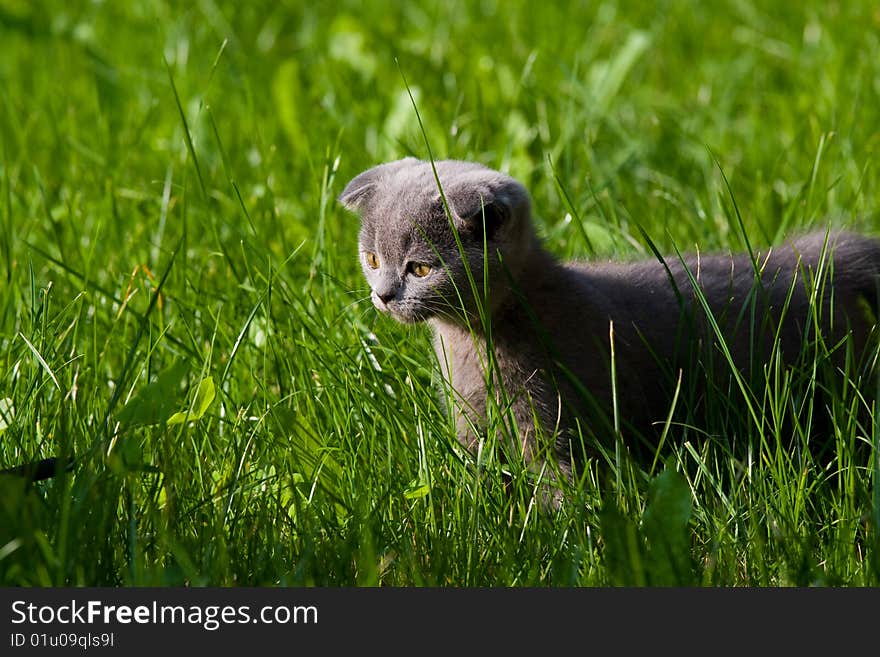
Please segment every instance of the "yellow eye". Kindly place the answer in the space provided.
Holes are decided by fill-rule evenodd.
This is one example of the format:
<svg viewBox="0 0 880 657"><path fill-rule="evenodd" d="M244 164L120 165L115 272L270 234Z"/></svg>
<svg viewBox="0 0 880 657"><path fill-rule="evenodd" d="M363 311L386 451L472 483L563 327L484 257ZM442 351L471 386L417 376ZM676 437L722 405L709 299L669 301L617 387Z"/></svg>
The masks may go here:
<svg viewBox="0 0 880 657"><path fill-rule="evenodd" d="M364 255L367 265L372 269L379 269L379 260L375 253L367 251Z"/></svg>
<svg viewBox="0 0 880 657"><path fill-rule="evenodd" d="M424 277L428 275L431 271L431 267L425 263L411 262L409 265L410 272L417 277Z"/></svg>

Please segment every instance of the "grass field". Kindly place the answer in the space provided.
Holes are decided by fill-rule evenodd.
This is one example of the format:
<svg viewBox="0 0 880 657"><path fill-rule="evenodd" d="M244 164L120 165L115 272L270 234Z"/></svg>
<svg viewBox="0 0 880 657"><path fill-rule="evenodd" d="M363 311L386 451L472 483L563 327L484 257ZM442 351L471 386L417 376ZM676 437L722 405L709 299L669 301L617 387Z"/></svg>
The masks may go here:
<svg viewBox="0 0 880 657"><path fill-rule="evenodd" d="M742 249L737 208L750 242L763 247L809 227L840 226L880 234L880 13L875 2L605 2L601 3L435 2L391 6L382 2L38 2L0 1L0 469L51 456L77 461L70 473L28 486L21 478L0 475L0 583L43 585L569 585L642 584L770 585L880 585L880 485L874 453L852 447L875 438L872 426L854 422L849 397L834 400L836 459L828 466L784 447L778 423L758 425L741 412L742 399L720 399L713 427L672 426L662 458L653 471L627 463L606 480L587 472L558 513L535 506L530 479L514 468L509 486L492 452L479 463L461 452L438 396L428 329L398 325L373 310L357 262L357 220L334 201L346 181L368 166L405 155L447 157L470 159L507 171L530 187L541 233L552 251L562 257L631 259L651 255L639 225L660 249ZM797 407L793 392L783 385L766 394L761 412ZM403 76L425 123L421 134ZM727 446L749 444L747 459ZM699 441L701 428L719 439Z"/></svg>

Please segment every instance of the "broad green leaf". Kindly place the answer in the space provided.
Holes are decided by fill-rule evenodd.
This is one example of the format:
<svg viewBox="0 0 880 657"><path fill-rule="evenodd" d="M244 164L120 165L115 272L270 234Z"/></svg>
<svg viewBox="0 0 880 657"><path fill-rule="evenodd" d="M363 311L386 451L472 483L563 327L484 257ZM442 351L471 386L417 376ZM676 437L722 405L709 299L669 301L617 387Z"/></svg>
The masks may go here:
<svg viewBox="0 0 880 657"><path fill-rule="evenodd" d="M405 88L400 88L393 97L392 105L386 115L382 133L392 142L402 140L408 130L414 130L418 128L417 120L413 111L409 94ZM410 91L418 106L422 97L422 90L417 86L411 86Z"/></svg>
<svg viewBox="0 0 880 657"><path fill-rule="evenodd" d="M8 427L12 421L15 411L12 399L8 398L2 398L0 401L0 433L3 433Z"/></svg>
<svg viewBox="0 0 880 657"><path fill-rule="evenodd" d="M604 558L610 583L619 586L643 586L648 583L644 561L644 543L634 522L626 516L613 503L606 506L602 511L600 517L601 534L605 545Z"/></svg>
<svg viewBox="0 0 880 657"><path fill-rule="evenodd" d="M651 585L687 585L695 583L694 570L690 552L688 525L691 514L692 501L690 491L686 483L678 473L672 470L666 470L652 481L647 506L643 516L643 530L648 548L648 569Z"/></svg>
<svg viewBox="0 0 880 657"><path fill-rule="evenodd" d="M404 492L404 497L407 499L418 499L427 496L430 491L430 487L428 483L424 482L420 479L416 479L408 485Z"/></svg>
<svg viewBox="0 0 880 657"><path fill-rule="evenodd" d="M306 102L306 97L300 80L299 65L296 59L288 59L283 62L276 71L272 85L272 92L277 119L291 143L295 152L302 151L307 148L307 140L303 130L298 104Z"/></svg>
<svg viewBox="0 0 880 657"><path fill-rule="evenodd" d="M212 376L208 376L200 382L192 407L192 411L184 411L178 412L173 415L167 420L167 424L171 425L183 423L187 421L196 421L202 418L207 411L215 397L215 388Z"/></svg>
<svg viewBox="0 0 880 657"><path fill-rule="evenodd" d="M146 385L120 410L117 420L124 426L131 427L160 424L168 420L179 405L181 393L181 384L189 369L185 361L178 361L171 367L159 374L155 381Z"/></svg>
<svg viewBox="0 0 880 657"><path fill-rule="evenodd" d="M618 93L631 69L646 51L651 43L651 37L649 33L641 31L634 31L628 37L618 52L608 61L599 61L594 64L589 72L593 101L596 109L604 113Z"/></svg>
<svg viewBox="0 0 880 657"><path fill-rule="evenodd" d="M331 58L339 62L344 63L360 73L365 80L373 77L377 68L377 59L369 42L368 32L364 30L363 22L347 15L341 15L333 22L327 50Z"/></svg>

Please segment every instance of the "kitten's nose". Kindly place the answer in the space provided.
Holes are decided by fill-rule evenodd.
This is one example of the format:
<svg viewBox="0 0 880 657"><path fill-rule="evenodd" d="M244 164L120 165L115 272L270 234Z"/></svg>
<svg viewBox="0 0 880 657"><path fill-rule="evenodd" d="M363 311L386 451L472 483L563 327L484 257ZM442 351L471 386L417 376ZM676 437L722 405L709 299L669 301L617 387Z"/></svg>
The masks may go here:
<svg viewBox="0 0 880 657"><path fill-rule="evenodd" d="M377 295L385 305L395 297L395 293L392 289L392 291L381 292L377 292Z"/></svg>

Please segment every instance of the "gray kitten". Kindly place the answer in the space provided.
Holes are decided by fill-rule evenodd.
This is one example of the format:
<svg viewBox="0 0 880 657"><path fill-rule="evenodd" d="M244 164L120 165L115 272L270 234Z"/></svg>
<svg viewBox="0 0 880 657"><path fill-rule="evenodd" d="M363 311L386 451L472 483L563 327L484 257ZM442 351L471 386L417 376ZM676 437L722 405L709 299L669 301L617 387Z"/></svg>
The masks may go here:
<svg viewBox="0 0 880 657"><path fill-rule="evenodd" d="M837 343L849 333L856 360L862 354L875 325L880 246L876 240L847 233L816 233L755 255L690 255L625 264L560 263L543 249L531 223L530 199L525 188L512 178L473 162L437 161L436 169L450 213L448 217L430 162L409 158L374 167L352 179L338 199L361 216L360 259L376 308L404 323L428 321L434 329L436 354L443 374L458 400L457 431L460 442L474 449L485 426L489 406L501 409L515 426L508 433L532 467L543 465L548 445L561 472L569 473L572 461L592 439L609 446L618 428L633 453L643 444L651 451L667 418L680 370L685 389L706 391L711 384L738 395L718 337L719 333L743 382L758 378L776 348L786 364L795 360L811 336L814 316L829 348L837 345L831 364L845 367L847 345ZM697 287L711 310L716 327L712 326ZM821 303L810 303L813 289Z"/></svg>

